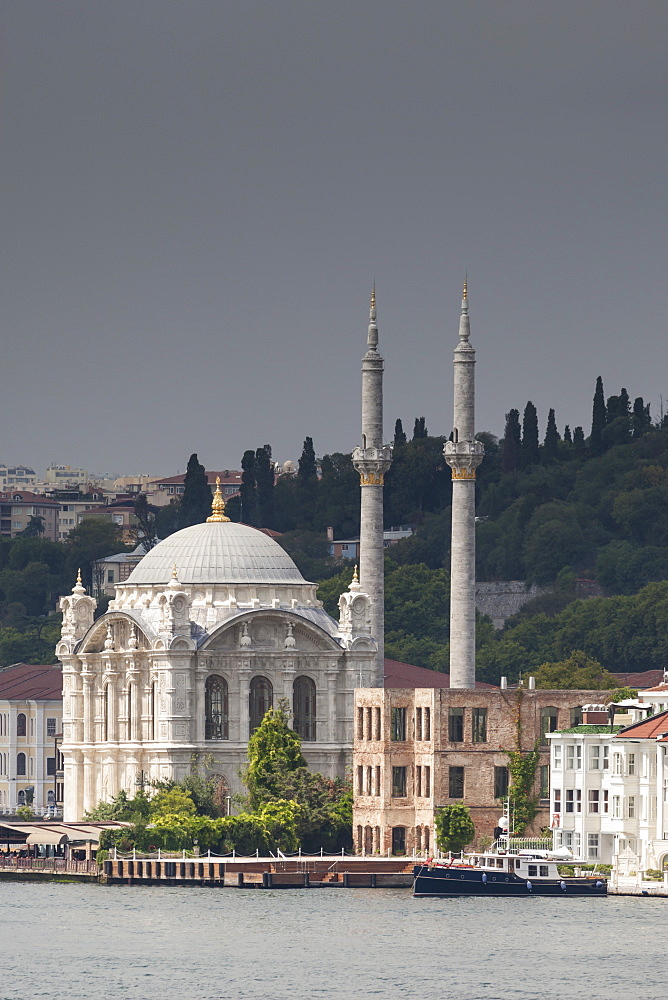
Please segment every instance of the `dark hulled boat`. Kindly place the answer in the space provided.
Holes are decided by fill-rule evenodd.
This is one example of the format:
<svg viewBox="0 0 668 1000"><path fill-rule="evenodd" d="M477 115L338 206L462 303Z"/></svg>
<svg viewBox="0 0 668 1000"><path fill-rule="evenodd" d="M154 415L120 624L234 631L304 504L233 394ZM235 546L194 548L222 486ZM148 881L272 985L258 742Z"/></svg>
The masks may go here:
<svg viewBox="0 0 668 1000"><path fill-rule="evenodd" d="M599 876L561 876L557 866L571 860L552 852L542 851L513 851L495 845L490 851L447 862L429 862L414 866L414 896L452 896L457 895L502 896L527 896L531 895L550 896L607 896L607 881Z"/></svg>

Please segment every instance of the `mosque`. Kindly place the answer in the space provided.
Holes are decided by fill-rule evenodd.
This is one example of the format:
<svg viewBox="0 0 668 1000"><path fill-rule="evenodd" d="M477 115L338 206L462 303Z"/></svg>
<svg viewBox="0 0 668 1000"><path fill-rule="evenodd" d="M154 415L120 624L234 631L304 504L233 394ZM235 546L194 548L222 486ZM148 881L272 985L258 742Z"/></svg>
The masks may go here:
<svg viewBox="0 0 668 1000"><path fill-rule="evenodd" d="M309 766L329 776L344 776L352 758L354 690L383 684L383 479L391 461L391 448L382 441L382 398L383 360L378 351L375 293L371 301L366 353L362 365L362 444L352 455L362 483L360 576L339 599L339 622L329 616L316 596L316 585L305 580L288 554L263 531L228 519L220 489L216 488L209 520L176 532L156 545L117 588L106 614L94 621L95 603L78 580L71 594L61 599L63 626L56 653L63 667L64 820L81 821L85 812L125 790L130 796L153 779L183 779L197 760L219 777L229 796L244 790L239 773L247 762L248 740L268 709L286 698Z"/></svg>

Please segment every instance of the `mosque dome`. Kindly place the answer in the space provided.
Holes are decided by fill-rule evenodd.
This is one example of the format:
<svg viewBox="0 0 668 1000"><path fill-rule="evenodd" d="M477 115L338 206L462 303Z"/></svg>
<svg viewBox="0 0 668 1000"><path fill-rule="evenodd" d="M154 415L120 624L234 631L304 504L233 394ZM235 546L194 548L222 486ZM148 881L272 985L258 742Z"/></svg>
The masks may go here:
<svg viewBox="0 0 668 1000"><path fill-rule="evenodd" d="M252 584L302 584L306 582L287 552L273 539L258 529L237 522L212 520L187 527L169 536L160 542L144 556L124 583L125 587L135 585L167 586L172 576L175 565L179 583L183 585Z"/></svg>

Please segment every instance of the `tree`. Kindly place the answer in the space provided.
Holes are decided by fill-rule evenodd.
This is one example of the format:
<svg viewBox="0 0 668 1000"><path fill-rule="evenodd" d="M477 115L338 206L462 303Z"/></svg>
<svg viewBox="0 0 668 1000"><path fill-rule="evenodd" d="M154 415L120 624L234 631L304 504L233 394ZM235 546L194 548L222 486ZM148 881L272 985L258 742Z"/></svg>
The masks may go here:
<svg viewBox="0 0 668 1000"><path fill-rule="evenodd" d="M475 827L469 809L462 803L455 803L446 807L438 812L435 819L436 837L437 846L440 850L455 853L462 851L464 847L472 842L475 836Z"/></svg>
<svg viewBox="0 0 668 1000"><path fill-rule="evenodd" d="M560 438L557 428L554 408L549 409L543 454L547 462L554 461L557 457Z"/></svg>
<svg viewBox="0 0 668 1000"><path fill-rule="evenodd" d="M569 424L565 425L563 438L566 443L572 444L572 436Z"/></svg>
<svg viewBox="0 0 668 1000"><path fill-rule="evenodd" d="M211 512L212 494L208 483L204 466L199 463L197 454L193 452L188 462L184 483L184 491L180 502L179 519L179 527L183 528L206 521Z"/></svg>
<svg viewBox="0 0 668 1000"><path fill-rule="evenodd" d="M650 404L645 406L643 397L637 397L634 402L632 420L632 435L635 440L651 429Z"/></svg>
<svg viewBox="0 0 668 1000"><path fill-rule="evenodd" d="M513 472L519 467L521 450L521 428L519 418L519 411L516 409L511 409L506 415L506 421L504 435L502 445L502 468L504 472Z"/></svg>
<svg viewBox="0 0 668 1000"><path fill-rule="evenodd" d="M156 515L154 510L148 503L146 494L141 493L135 498L134 511L138 524L139 530L139 538L147 552L156 545L158 540L157 533Z"/></svg>
<svg viewBox="0 0 668 1000"><path fill-rule="evenodd" d="M415 418L413 434L413 441L429 437L424 416Z"/></svg>
<svg viewBox="0 0 668 1000"><path fill-rule="evenodd" d="M241 463L242 469L242 478L240 492L241 515L243 523L253 526L258 524L258 501L256 471L256 456L254 451L251 449L244 452Z"/></svg>
<svg viewBox="0 0 668 1000"><path fill-rule="evenodd" d="M295 485L295 497L300 520L299 527L313 528L315 515L318 491L317 463L312 438L307 436L304 441L302 452L298 464L298 468Z"/></svg>
<svg viewBox="0 0 668 1000"><path fill-rule="evenodd" d="M258 519L257 523L259 527L272 527L274 519L274 471L272 461L272 450L270 444L257 449L255 455L255 469L257 492Z"/></svg>
<svg viewBox="0 0 668 1000"><path fill-rule="evenodd" d="M606 423L606 409L602 378L599 374L597 378L595 392L593 400L592 420L592 424L589 442L589 447L592 454L595 455L601 454L603 450L602 433Z"/></svg>
<svg viewBox="0 0 668 1000"><path fill-rule="evenodd" d="M573 443L575 450L581 453L585 451L585 440L583 428L580 426L575 426L573 433Z"/></svg>
<svg viewBox="0 0 668 1000"><path fill-rule="evenodd" d="M561 689L604 690L614 689L617 685L617 678L604 669L598 661L588 656L582 650L574 650L566 660L560 662L544 663L534 672L536 687L547 689Z"/></svg>
<svg viewBox="0 0 668 1000"><path fill-rule="evenodd" d="M539 462L539 455L538 420L535 405L529 400L525 407L523 416L521 450L520 463L522 468L526 468Z"/></svg>
<svg viewBox="0 0 668 1000"><path fill-rule="evenodd" d="M112 554L127 550L123 543L120 527L102 517L86 517L69 534L65 542L67 554L66 574L69 585L65 589L69 591L80 567L84 585L89 588L92 586L92 563Z"/></svg>
<svg viewBox="0 0 668 1000"><path fill-rule="evenodd" d="M395 423L394 438L394 447L397 448L407 443L407 437L400 418L398 418Z"/></svg>
<svg viewBox="0 0 668 1000"><path fill-rule="evenodd" d="M39 537L43 535L45 530L45 521L44 517L37 515L32 515L29 519L28 524L21 534L25 537Z"/></svg>
<svg viewBox="0 0 668 1000"><path fill-rule="evenodd" d="M278 782L286 773L307 767L307 763L301 752L301 738L290 728L287 702L282 701L277 709L270 709L266 714L261 724L249 739L248 748L248 765L245 775L245 780L249 793L249 800L252 808L257 809L267 802L279 797Z"/></svg>
<svg viewBox="0 0 668 1000"><path fill-rule="evenodd" d="M301 455L298 464L298 480L303 484L311 484L317 480L317 463L312 438L307 436L304 441Z"/></svg>

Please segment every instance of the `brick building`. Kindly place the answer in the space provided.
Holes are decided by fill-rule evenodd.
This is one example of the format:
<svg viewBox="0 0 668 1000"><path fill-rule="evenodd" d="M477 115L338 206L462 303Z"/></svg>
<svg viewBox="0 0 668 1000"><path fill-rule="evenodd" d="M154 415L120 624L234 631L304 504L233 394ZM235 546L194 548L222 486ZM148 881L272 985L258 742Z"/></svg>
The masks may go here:
<svg viewBox="0 0 668 1000"><path fill-rule="evenodd" d="M352 831L358 853L393 853L429 851L434 845L434 819L437 809L458 801L469 807L478 835L493 835L508 788L508 752L519 748L530 751L538 741L541 758L536 769L535 792L539 799L539 810L533 825L535 831L550 824L549 749L545 733L579 724L582 705L601 699L601 691L541 690L518 688L483 688L469 689L388 687L356 690L353 759L354 802Z"/></svg>

